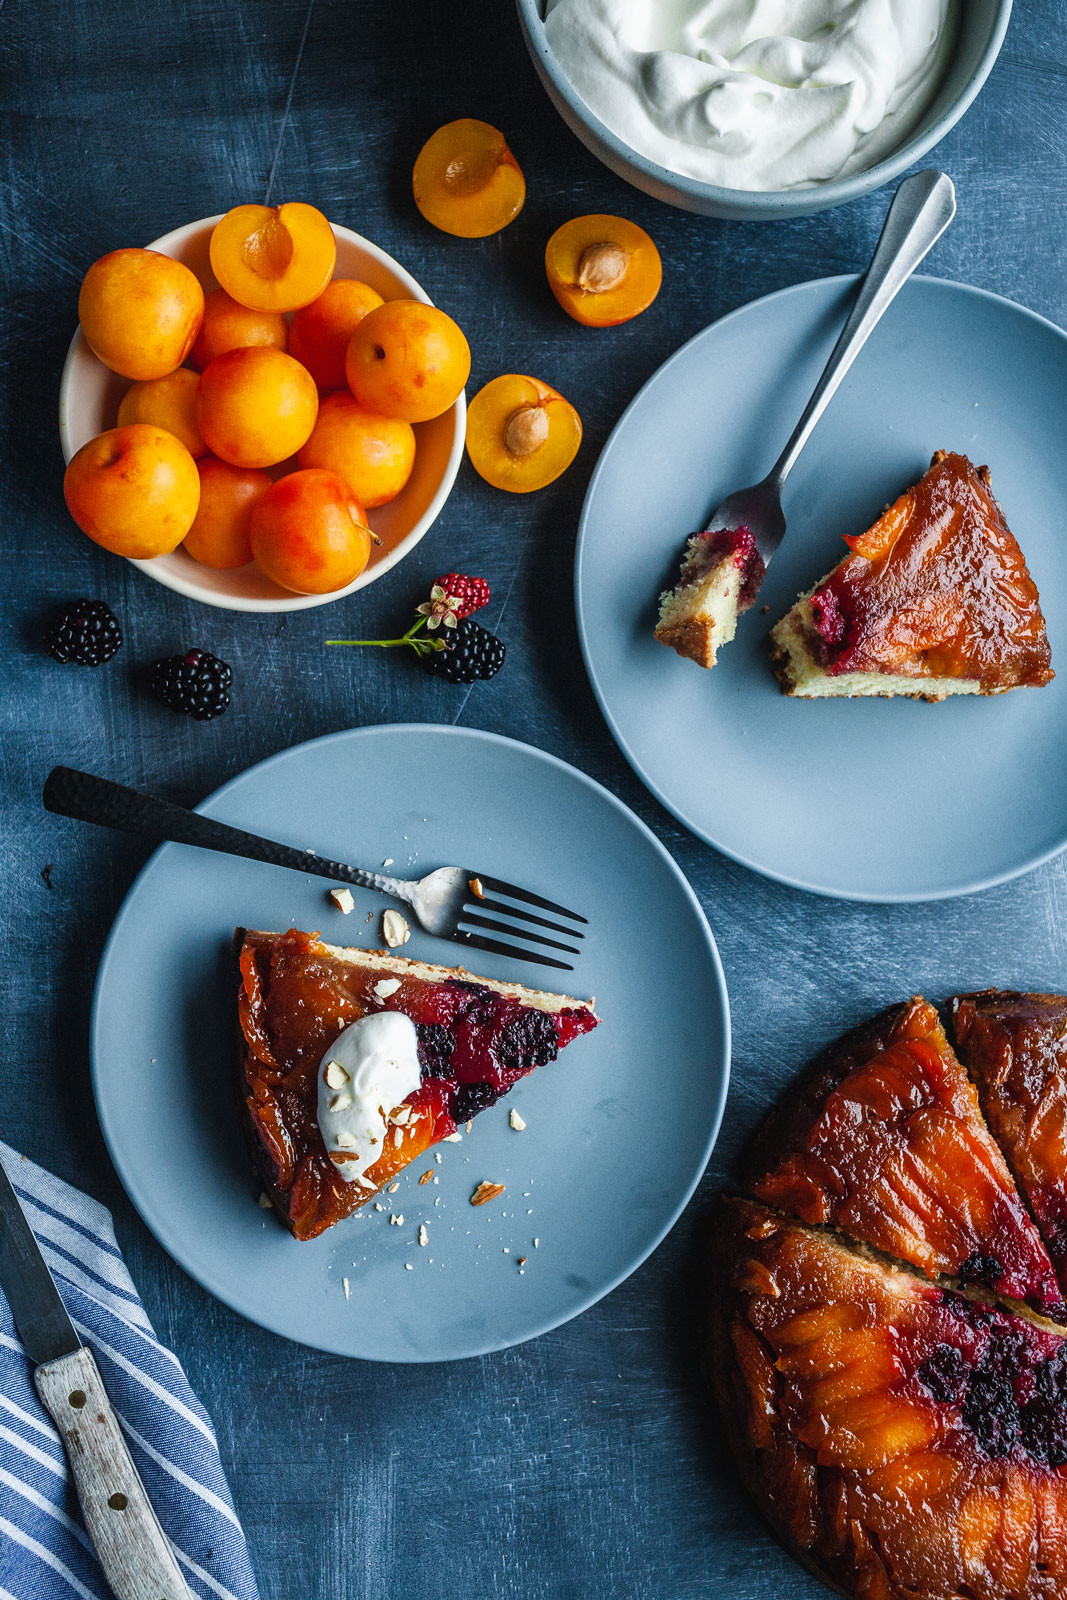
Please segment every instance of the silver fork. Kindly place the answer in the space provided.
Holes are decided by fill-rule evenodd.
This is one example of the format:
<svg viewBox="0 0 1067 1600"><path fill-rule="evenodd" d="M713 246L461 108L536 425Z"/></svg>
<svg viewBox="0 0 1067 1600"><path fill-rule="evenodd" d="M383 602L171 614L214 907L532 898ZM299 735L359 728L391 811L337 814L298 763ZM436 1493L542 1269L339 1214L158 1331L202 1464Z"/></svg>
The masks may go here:
<svg viewBox="0 0 1067 1600"><path fill-rule="evenodd" d="M578 946L547 934L564 935L567 940L581 941L587 919L548 899L486 873L467 868L443 867L417 880L397 878L323 858L314 851L281 844L222 823L159 798L68 767L57 767L50 773L43 790L44 806L54 813L160 841L167 840L281 866L379 892L407 904L425 931L473 948L571 972L573 964L546 953L490 937L484 933L511 935L538 946L572 956L581 954ZM569 920L564 925L526 908L530 907Z"/></svg>
<svg viewBox="0 0 1067 1600"><path fill-rule="evenodd" d="M712 532L748 527L766 569L787 531L781 496L785 481L832 396L893 299L953 219L956 208L954 185L945 173L929 169L905 180L896 192L866 274L858 290L855 302L806 408L777 462L763 481L730 494L713 513L706 527Z"/></svg>

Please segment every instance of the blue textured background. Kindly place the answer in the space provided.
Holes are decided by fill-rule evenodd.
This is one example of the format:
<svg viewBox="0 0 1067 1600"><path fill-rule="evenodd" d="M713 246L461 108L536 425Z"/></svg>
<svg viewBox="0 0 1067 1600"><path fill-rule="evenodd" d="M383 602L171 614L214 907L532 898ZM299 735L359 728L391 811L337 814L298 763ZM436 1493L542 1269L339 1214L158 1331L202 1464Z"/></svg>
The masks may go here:
<svg viewBox="0 0 1067 1600"><path fill-rule="evenodd" d="M674 212L630 190L584 153L542 98L507 0L177 0L7 1L0 157L6 430L2 730L3 789L0 1128L4 1137L107 1202L148 1309L213 1415L266 1600L391 1600L402 1594L508 1600L659 1600L816 1594L819 1586L781 1553L736 1490L700 1396L691 1296L699 1223L736 1148L783 1081L818 1043L893 997L990 983L1063 987L1067 859L983 897L911 909L835 905L765 883L693 841L643 792L608 738L583 675L571 612L571 563L577 512L598 448L633 391L681 341L727 310L783 284L863 266L878 232L886 195L794 224L726 225ZM453 720L519 736L578 764L620 795L657 829L696 886L719 940L734 1005L735 1053L731 1099L715 1163L681 1225L641 1272L577 1322L524 1348L449 1368L376 1367L327 1358L272 1337L225 1311L169 1262L131 1211L105 1155L91 1108L86 1042L92 976L110 920L146 853L138 845L45 816L37 801L43 777L57 760L94 769L190 803L251 762L309 735L387 720ZM578 463L550 490L525 498L494 493L465 467L441 521L399 571L330 611L261 619L199 609L99 551L73 529L63 510L55 399L82 272L97 255L246 200L303 198L394 252L468 331L475 387L502 370L534 371L576 403L587 430ZM932 158L956 179L960 215L925 270L987 287L1067 323L1067 7L1062 0L1022 0L987 89ZM649 228L664 255L664 291L646 315L615 331L580 330L555 307L540 264L546 235L570 214L621 211ZM506 672L469 693L432 682L404 660L322 650L327 630L372 637L404 616L422 582L449 568L485 573L495 589L487 620L510 644ZM502 125L528 178L529 201L514 226L487 241L452 241L424 224L410 201L410 164L440 122L468 114ZM199 727L155 704L135 682L135 665L196 642L234 663L235 705L224 719ZM127 648L98 673L53 666L35 640L50 605L83 593L105 597L124 621Z"/></svg>

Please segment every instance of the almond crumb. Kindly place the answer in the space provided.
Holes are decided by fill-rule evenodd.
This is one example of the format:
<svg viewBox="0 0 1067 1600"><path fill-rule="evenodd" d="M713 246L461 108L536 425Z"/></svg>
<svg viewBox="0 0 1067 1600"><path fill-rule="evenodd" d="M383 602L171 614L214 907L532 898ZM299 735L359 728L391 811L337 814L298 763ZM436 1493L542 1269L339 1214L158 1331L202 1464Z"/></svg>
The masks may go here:
<svg viewBox="0 0 1067 1600"><path fill-rule="evenodd" d="M399 1188L399 1183L394 1183L389 1186L387 1192L391 1194L397 1192Z"/></svg>
<svg viewBox="0 0 1067 1600"><path fill-rule="evenodd" d="M324 1079L327 1086L333 1089L341 1089L350 1082L350 1076L346 1069L336 1060L331 1059L326 1065L324 1072Z"/></svg>
<svg viewBox="0 0 1067 1600"><path fill-rule="evenodd" d="M395 948L407 942L410 937L411 929L407 920L399 913L392 909L384 911L382 918L382 935L387 945L391 948Z"/></svg>
<svg viewBox="0 0 1067 1600"><path fill-rule="evenodd" d="M272 1209L272 1202L269 1197L265 1192L261 1192L258 1198L258 1204L262 1209L267 1210Z"/></svg>
<svg viewBox="0 0 1067 1600"><path fill-rule="evenodd" d="M348 1277L342 1277L342 1286L346 1302L350 1297L350 1285Z"/></svg>
<svg viewBox="0 0 1067 1600"><path fill-rule="evenodd" d="M355 902L350 889L346 887L334 888L329 891L329 896L340 910L347 915L353 911Z"/></svg>
<svg viewBox="0 0 1067 1600"><path fill-rule="evenodd" d="M521 1268L526 1262L528 1258L526 1256L522 1256L517 1258L517 1265Z"/></svg>
<svg viewBox="0 0 1067 1600"><path fill-rule="evenodd" d="M465 1130L468 1135L472 1132L473 1120L469 1119L466 1123Z"/></svg>
<svg viewBox="0 0 1067 1600"><path fill-rule="evenodd" d="M409 1270L409 1271L413 1270L411 1263L405 1263L405 1270Z"/></svg>
<svg viewBox="0 0 1067 1600"><path fill-rule="evenodd" d="M426 1170L420 1177L418 1181L420 1186L423 1186L429 1182L434 1176L433 1168Z"/></svg>
<svg viewBox="0 0 1067 1600"><path fill-rule="evenodd" d="M425 1247L428 1243L428 1231L425 1225L420 1225L418 1233L418 1241L419 1245Z"/></svg>
<svg viewBox="0 0 1067 1600"><path fill-rule="evenodd" d="M481 900L485 899L484 889L480 879L476 876L468 880L468 886L472 894L477 898Z"/></svg>
<svg viewBox="0 0 1067 1600"><path fill-rule="evenodd" d="M509 1114L509 1124L512 1129L516 1131L524 1131L526 1128L526 1123L517 1111L513 1107Z"/></svg>
<svg viewBox="0 0 1067 1600"><path fill-rule="evenodd" d="M457 1131L444 1137L443 1142L461 1142L463 1135Z"/></svg>
<svg viewBox="0 0 1067 1600"><path fill-rule="evenodd" d="M470 1205L475 1206L481 1206L505 1193L505 1185L483 1180L479 1184L470 1198Z"/></svg>

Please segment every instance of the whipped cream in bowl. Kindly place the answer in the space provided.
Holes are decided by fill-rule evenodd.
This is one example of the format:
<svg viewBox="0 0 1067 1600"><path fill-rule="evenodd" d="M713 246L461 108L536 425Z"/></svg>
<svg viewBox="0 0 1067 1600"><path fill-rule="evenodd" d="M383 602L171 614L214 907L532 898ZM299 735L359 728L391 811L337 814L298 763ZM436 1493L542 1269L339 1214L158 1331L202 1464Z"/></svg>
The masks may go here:
<svg viewBox="0 0 1067 1600"><path fill-rule="evenodd" d="M727 189L782 191L835 180L872 167L906 138L928 107L944 75L954 36L950 0L548 0L544 33L561 67L590 109L631 148L670 171Z"/></svg>
<svg viewBox="0 0 1067 1600"><path fill-rule="evenodd" d="M635 187L678 207L718 217L759 220L805 215L860 197L900 176L954 126L983 86L1004 40L1013 0L577 0L515 0L535 70L561 116L595 155Z"/></svg>

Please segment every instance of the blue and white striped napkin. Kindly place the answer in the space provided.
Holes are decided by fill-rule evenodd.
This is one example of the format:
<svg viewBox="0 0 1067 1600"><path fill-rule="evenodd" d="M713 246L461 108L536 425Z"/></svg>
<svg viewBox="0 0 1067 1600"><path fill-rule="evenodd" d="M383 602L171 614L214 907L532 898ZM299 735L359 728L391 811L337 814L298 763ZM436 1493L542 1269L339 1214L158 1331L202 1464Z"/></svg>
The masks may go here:
<svg viewBox="0 0 1067 1600"><path fill-rule="evenodd" d="M176 1356L157 1341L117 1246L109 1211L0 1142L0 1154L80 1337L93 1350L134 1460L192 1593L204 1600L259 1600L244 1537L225 1478L211 1421L190 1388ZM0 1600L112 1600L84 1527L60 1440L32 1385L32 1367L17 1336L7 1298L0 1291Z"/></svg>

